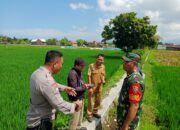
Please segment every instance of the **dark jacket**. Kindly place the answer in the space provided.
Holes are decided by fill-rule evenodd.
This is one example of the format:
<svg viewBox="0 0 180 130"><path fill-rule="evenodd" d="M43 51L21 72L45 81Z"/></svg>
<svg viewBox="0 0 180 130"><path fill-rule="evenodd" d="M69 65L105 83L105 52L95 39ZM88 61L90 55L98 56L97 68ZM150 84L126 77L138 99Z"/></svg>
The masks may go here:
<svg viewBox="0 0 180 130"><path fill-rule="evenodd" d="M69 88L70 87L75 88L75 90L77 94L78 95L74 96L68 95L70 101L75 101L79 99L81 100L84 99L84 93L86 89L84 85L82 74L81 72L74 68L73 67L69 73L67 80Z"/></svg>

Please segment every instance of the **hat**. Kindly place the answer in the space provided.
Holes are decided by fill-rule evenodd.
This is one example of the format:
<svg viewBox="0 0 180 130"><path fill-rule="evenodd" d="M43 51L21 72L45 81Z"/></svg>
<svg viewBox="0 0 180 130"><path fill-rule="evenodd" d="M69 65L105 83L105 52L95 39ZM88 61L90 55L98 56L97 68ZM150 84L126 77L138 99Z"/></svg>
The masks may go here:
<svg viewBox="0 0 180 130"><path fill-rule="evenodd" d="M137 61L138 62L140 58L140 56L134 53L129 53L128 54L127 53L125 57L124 55L122 58L124 61Z"/></svg>

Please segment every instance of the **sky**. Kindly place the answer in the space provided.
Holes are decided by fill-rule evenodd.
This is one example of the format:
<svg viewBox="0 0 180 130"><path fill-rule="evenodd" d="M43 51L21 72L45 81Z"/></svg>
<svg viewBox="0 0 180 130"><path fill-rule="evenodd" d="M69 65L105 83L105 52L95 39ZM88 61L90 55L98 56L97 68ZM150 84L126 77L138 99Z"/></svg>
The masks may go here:
<svg viewBox="0 0 180 130"><path fill-rule="evenodd" d="M109 20L122 13L129 12L133 11L137 13L137 16L141 18L145 16L149 16L152 25L158 25L158 29L157 34L162 38L161 41L164 42L172 42L180 45L180 0L0 0L0 35L4 35L12 37L33 39L40 38L48 39L49 38L55 38L60 39L66 37L70 40L74 41L78 39L84 39L88 41L101 41L102 39L101 34L103 30L104 25L108 24Z"/></svg>

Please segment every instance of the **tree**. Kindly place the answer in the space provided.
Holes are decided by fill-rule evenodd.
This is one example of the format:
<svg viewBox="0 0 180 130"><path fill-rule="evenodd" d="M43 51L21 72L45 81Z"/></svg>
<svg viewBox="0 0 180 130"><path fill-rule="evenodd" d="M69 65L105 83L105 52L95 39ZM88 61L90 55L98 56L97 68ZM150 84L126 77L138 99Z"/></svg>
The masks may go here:
<svg viewBox="0 0 180 130"><path fill-rule="evenodd" d="M13 41L13 44L27 44L27 42L22 39L18 39L15 41Z"/></svg>
<svg viewBox="0 0 180 130"><path fill-rule="evenodd" d="M13 37L15 38L11 38L6 36L0 36L0 42L3 43L4 42L5 43L18 44L31 44L31 41L27 38L18 38L20 39Z"/></svg>
<svg viewBox="0 0 180 130"><path fill-rule="evenodd" d="M60 41L60 45L65 46L71 46L71 45L70 41L66 38L62 38Z"/></svg>
<svg viewBox="0 0 180 130"><path fill-rule="evenodd" d="M77 39L79 40L76 40L78 46L82 46L87 44L87 41L86 41L82 39Z"/></svg>
<svg viewBox="0 0 180 130"><path fill-rule="evenodd" d="M12 40L12 44L31 44L30 40L26 38L22 38L16 39L18 38L13 38Z"/></svg>
<svg viewBox="0 0 180 130"><path fill-rule="evenodd" d="M118 47L121 48L122 48L126 46L128 47L132 47L134 49L138 48L151 47L151 48L155 47L158 43L160 39L160 37L156 35L157 30L157 26L155 25L150 25L150 20L148 16L146 16L142 18L137 18L135 12L132 12L128 13L124 13L117 16L113 19L110 20L109 24L104 26L104 29L102 33L103 41L105 42L112 39L114 44Z"/></svg>
<svg viewBox="0 0 180 130"><path fill-rule="evenodd" d="M10 43L12 42L12 39L9 37L0 35L0 43L7 43L5 44Z"/></svg>
<svg viewBox="0 0 180 130"><path fill-rule="evenodd" d="M57 45L58 44L58 40L55 38L51 38L53 39L48 39L47 41L47 45Z"/></svg>

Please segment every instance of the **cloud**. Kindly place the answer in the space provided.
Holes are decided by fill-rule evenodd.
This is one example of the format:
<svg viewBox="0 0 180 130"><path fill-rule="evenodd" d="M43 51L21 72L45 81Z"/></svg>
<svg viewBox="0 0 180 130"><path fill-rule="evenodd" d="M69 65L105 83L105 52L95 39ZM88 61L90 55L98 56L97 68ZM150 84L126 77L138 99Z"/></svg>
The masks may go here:
<svg viewBox="0 0 180 130"><path fill-rule="evenodd" d="M87 10L93 8L93 7L84 3L70 3L69 5L71 9L76 10L84 10L82 9Z"/></svg>
<svg viewBox="0 0 180 130"><path fill-rule="evenodd" d="M134 5L135 7L135 2L131 0L98 0L98 5L100 9L100 10L108 12L123 12L131 10ZM143 0L139 0L137 1L141 1Z"/></svg>
<svg viewBox="0 0 180 130"><path fill-rule="evenodd" d="M158 25L159 29L159 32L158 32L160 36L163 36L162 39L164 41L172 42L175 41L180 44L180 23L173 23L169 24L165 23L164 24L162 23Z"/></svg>
<svg viewBox="0 0 180 130"><path fill-rule="evenodd" d="M158 25L158 34L164 39L162 40L166 42L171 41L179 41L180 43L180 33L179 35L180 29L179 30L180 20L180 0L154 0L97 0L98 2L98 7L101 12L105 14L103 19L108 19L113 18L121 13L135 11L133 12L137 12L138 17L149 16L152 24ZM100 21L105 21L103 20L102 20Z"/></svg>
<svg viewBox="0 0 180 130"><path fill-rule="evenodd" d="M7 29L3 30L3 28L0 32L0 34L7 35L7 36L11 36L14 37L12 36L25 37L30 37L34 38L35 37L39 38L43 37L41 38L48 37L57 37L62 35L63 33L61 31L53 29L44 29L36 28L34 29Z"/></svg>
<svg viewBox="0 0 180 130"><path fill-rule="evenodd" d="M102 30L98 30L98 29L91 31L90 32L87 26L75 26L75 25L71 28L73 29L69 32L65 33L65 36L69 39L74 40L74 41L78 39L83 39L89 41L100 41L103 39L100 37L101 33Z"/></svg>
<svg viewBox="0 0 180 130"><path fill-rule="evenodd" d="M109 23L110 19L109 18L105 19L107 18L99 18L99 26L102 27L103 27Z"/></svg>
<svg viewBox="0 0 180 130"><path fill-rule="evenodd" d="M149 16L150 19L155 23L160 22L160 12L158 11L154 11L148 10L144 12L145 16Z"/></svg>
<svg viewBox="0 0 180 130"><path fill-rule="evenodd" d="M83 31L87 31L88 28L85 26L82 27L76 26L75 25L71 28L75 31L82 32Z"/></svg>
<svg viewBox="0 0 180 130"><path fill-rule="evenodd" d="M157 10L166 11L180 11L180 1L178 0L163 0L163 2L162 4L162 0L98 0L98 6L101 11L112 12L121 12L121 13L125 11L130 11L134 10L143 12L143 11L147 10L151 10L153 11Z"/></svg>

